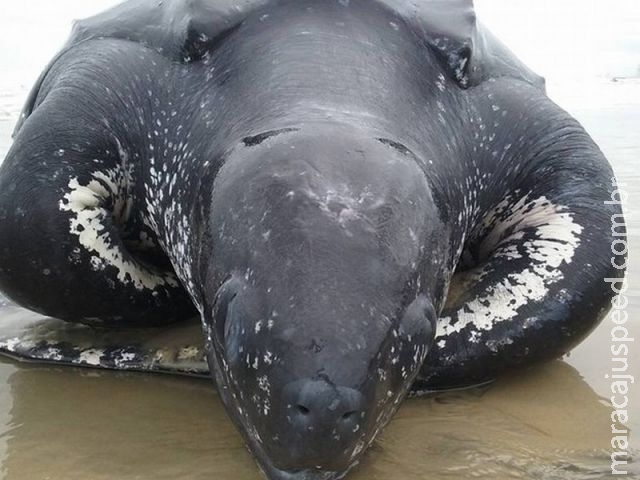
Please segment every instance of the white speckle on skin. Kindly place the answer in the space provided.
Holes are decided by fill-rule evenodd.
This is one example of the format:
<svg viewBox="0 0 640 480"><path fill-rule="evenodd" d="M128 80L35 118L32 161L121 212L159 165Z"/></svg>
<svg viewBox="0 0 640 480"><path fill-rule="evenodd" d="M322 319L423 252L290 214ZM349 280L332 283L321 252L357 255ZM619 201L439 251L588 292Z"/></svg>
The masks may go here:
<svg viewBox="0 0 640 480"><path fill-rule="evenodd" d="M268 377L266 375L258 378L258 387L268 395L270 395L270 385Z"/></svg>
<svg viewBox="0 0 640 480"><path fill-rule="evenodd" d="M265 364L270 365L273 363L273 356L272 352L268 351L267 351L263 357L263 360Z"/></svg>
<svg viewBox="0 0 640 480"><path fill-rule="evenodd" d="M19 338L10 338L0 342L0 347L2 347L6 349L6 350L10 352L14 352L16 351L16 347L21 344L21 339Z"/></svg>
<svg viewBox="0 0 640 480"><path fill-rule="evenodd" d="M81 353L78 358L78 363L83 364L95 366L99 366L101 362L100 363L101 358L105 353L101 350L93 349L89 349L82 352Z"/></svg>
<svg viewBox="0 0 640 480"><path fill-rule="evenodd" d="M122 352L119 357L114 358L114 362L116 367L118 368L122 368L127 367L128 363L129 364L136 359L136 355L134 353L128 352Z"/></svg>
<svg viewBox="0 0 640 480"><path fill-rule="evenodd" d="M184 347L180 349L177 355L177 359L180 361L189 361L195 359L199 359L201 356L201 352L199 348L195 346L187 346L189 347Z"/></svg>

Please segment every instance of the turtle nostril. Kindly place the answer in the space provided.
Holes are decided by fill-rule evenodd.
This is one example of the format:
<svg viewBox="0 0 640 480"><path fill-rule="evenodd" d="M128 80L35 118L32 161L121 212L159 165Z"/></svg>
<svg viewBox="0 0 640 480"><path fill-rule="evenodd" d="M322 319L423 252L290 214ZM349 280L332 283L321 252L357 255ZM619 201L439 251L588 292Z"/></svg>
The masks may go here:
<svg viewBox="0 0 640 480"><path fill-rule="evenodd" d="M308 415L310 412L309 408L303 405L298 405L297 404L296 409L300 414L304 415Z"/></svg>

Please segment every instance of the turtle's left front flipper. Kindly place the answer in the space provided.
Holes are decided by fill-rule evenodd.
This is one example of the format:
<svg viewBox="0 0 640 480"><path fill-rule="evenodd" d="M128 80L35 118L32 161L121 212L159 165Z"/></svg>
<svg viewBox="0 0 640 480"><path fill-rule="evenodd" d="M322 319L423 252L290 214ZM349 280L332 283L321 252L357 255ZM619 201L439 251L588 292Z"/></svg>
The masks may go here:
<svg viewBox="0 0 640 480"><path fill-rule="evenodd" d="M434 346L424 365L416 385L417 389L460 386L487 381L512 368L559 357L574 347L599 324L610 307L615 288L620 289L626 265L626 229L611 167L600 150L579 123L549 100L542 92L521 82L505 79L487 82L472 92L474 110L472 114L477 130L474 147L475 157L483 166L490 166L477 187L480 204L470 206L460 220L469 224L464 265L460 263L449 293L448 303L441 314Z"/></svg>

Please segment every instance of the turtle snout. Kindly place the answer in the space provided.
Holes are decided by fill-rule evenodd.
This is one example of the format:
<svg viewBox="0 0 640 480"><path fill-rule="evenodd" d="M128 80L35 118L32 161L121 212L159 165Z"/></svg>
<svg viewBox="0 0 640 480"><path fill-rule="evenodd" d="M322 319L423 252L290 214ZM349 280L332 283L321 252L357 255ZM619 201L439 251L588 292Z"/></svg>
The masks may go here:
<svg viewBox="0 0 640 480"><path fill-rule="evenodd" d="M346 436L353 433L362 417L362 411L363 395L357 390L347 387L336 387L322 380L304 379L288 384L284 390L284 397L288 411L287 419L293 430L300 435L308 435L313 432L331 429L334 438Z"/></svg>
<svg viewBox="0 0 640 480"><path fill-rule="evenodd" d="M278 467L288 471L316 470L341 471L349 466L355 446L363 432L366 408L363 394L354 388L339 386L321 379L304 378L285 384L281 391L279 411L270 427L272 437L277 440L269 446L270 456Z"/></svg>

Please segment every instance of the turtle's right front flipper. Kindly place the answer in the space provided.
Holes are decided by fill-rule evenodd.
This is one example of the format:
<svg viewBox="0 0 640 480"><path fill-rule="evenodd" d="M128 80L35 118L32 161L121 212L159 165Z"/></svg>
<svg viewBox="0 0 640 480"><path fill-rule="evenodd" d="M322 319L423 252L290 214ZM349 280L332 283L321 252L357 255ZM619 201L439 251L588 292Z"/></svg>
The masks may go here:
<svg viewBox="0 0 640 480"><path fill-rule="evenodd" d="M19 304L43 314L76 322L135 325L176 321L194 314L191 302L155 240L153 231L145 222L145 210L138 182L140 159L149 154L143 148L149 126L144 124L142 95L133 76L126 71L134 64L145 60L127 41L100 42L99 50L91 41L77 47L73 56L62 56L49 71L37 95L36 107L17 132L14 143L0 170L0 290ZM118 85L117 92L107 86Z"/></svg>
<svg viewBox="0 0 640 480"><path fill-rule="evenodd" d="M22 309L0 295L0 355L26 362L118 370L165 373L178 375L207 376L209 372L204 353L200 322L197 318L167 326L129 329L113 328L103 329L81 324L66 322Z"/></svg>

